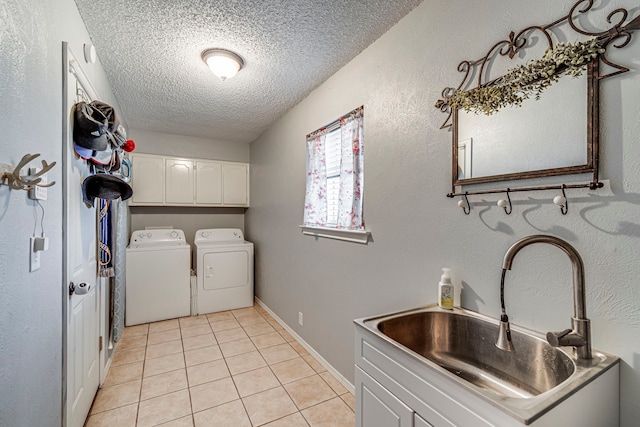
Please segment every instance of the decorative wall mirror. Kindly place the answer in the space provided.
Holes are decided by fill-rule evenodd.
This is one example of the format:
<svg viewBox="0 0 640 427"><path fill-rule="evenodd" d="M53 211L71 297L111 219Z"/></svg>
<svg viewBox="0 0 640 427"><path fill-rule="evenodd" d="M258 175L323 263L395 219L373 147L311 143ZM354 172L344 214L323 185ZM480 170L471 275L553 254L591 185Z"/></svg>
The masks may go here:
<svg viewBox="0 0 640 427"><path fill-rule="evenodd" d="M601 80L629 71L626 67L614 63L605 56L607 47L624 48L631 39L631 32L640 28L640 16L627 23L628 10L621 8L611 11L605 20L613 27L599 32L583 29L581 25L595 0L581 0L572 6L568 14L549 24L529 26L492 46L484 57L474 60L462 60L457 69L463 76L459 86L445 88L435 106L448 116L440 128L452 130L452 191L448 196L534 190L587 187L594 189L602 186L598 178L599 123L599 84ZM592 175L590 183L455 193L456 186L584 173ZM600 64L606 64L607 74L601 75ZM574 43L560 43L573 38L582 40Z"/></svg>

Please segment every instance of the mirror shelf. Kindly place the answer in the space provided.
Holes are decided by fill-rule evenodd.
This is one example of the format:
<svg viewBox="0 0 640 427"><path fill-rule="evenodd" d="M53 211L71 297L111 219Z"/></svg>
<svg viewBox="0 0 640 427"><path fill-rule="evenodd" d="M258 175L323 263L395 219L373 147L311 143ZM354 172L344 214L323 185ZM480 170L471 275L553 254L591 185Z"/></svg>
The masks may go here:
<svg viewBox="0 0 640 427"><path fill-rule="evenodd" d="M483 57L473 60L462 60L457 69L463 76L457 87L446 87L435 106L447 116L440 129L450 129L452 133L452 190L448 197L477 194L571 188L585 188L596 189L602 187L598 177L599 149L599 84L601 80L630 71L627 67L615 63L606 57L607 47L623 48L630 42L632 31L640 29L640 16L628 21L628 10L621 8L611 11L605 20L612 26L602 31L584 30L579 24L594 5L594 0L580 0L571 7L568 14L549 24L529 26L494 44ZM546 82L540 77L533 81L533 86L543 86L545 99L534 93L536 99L515 101L516 107L509 106L489 118L477 118L467 112L469 104L464 109L458 108L461 93L471 99L484 99L467 95L475 90L502 94L513 73L513 64L506 74L499 74L504 63L533 62L529 57L544 48L552 54L567 45L553 41L577 36L590 39L574 45L596 45L598 50L585 60L583 86L569 83L570 77L561 78L562 74L574 74L570 66L560 64ZM566 184L456 192L456 186L462 190L464 186L524 179L582 174L593 174L590 182L582 184ZM549 116L563 117L569 114L577 118L564 125L562 121L549 125L546 118L541 122L534 119L542 116L541 111L557 107L558 111L549 111ZM566 107L565 98L576 99L575 107ZM610 72L603 75L599 72L601 63L606 65ZM527 145L535 147L528 152L513 151ZM505 102L500 99L499 108L503 109ZM528 135L534 136L528 141L524 138ZM540 157L546 157L545 162L539 162ZM545 132L538 131L546 125ZM512 98L506 95L506 102Z"/></svg>

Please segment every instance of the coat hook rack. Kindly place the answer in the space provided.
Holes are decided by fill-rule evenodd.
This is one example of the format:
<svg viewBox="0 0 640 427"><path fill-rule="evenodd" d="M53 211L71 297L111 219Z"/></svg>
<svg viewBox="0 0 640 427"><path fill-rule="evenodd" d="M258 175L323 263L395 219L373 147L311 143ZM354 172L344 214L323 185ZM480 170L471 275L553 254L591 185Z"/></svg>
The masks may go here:
<svg viewBox="0 0 640 427"><path fill-rule="evenodd" d="M0 185L8 185L11 189L20 190L30 190L36 187L50 187L54 185L55 181L46 184L42 183L42 176L51 170L55 166L56 162L48 163L44 160L42 160L42 169L33 174L21 175L20 174L21 169L30 162L40 156L39 152L36 154L25 154L16 166L0 163Z"/></svg>
<svg viewBox="0 0 640 427"><path fill-rule="evenodd" d="M469 215L470 213L470 204L467 197L468 193L468 192L465 193L461 195L464 197L464 200L460 200L458 203L458 207L462 208L465 215Z"/></svg>
<svg viewBox="0 0 640 427"><path fill-rule="evenodd" d="M512 202L511 202L509 194L510 190L508 187L506 190L507 200L501 199L497 202L498 206L503 208L506 214L509 215L512 213ZM507 208L508 205L508 210Z"/></svg>
<svg viewBox="0 0 640 427"><path fill-rule="evenodd" d="M566 215L568 212L568 203L565 192L565 185L563 184L561 188L562 192L562 195L557 196L553 198L553 203L560 207L560 208L562 215Z"/></svg>
<svg viewBox="0 0 640 427"><path fill-rule="evenodd" d="M602 182L591 182L583 184L567 184L548 186L525 187L487 190L470 192L469 191L447 194L447 197L452 198L460 196L465 198L458 202L458 206L462 208L467 216L469 215L470 205L468 199L468 195L479 195L490 194L507 193L507 200L502 199L497 202L498 206L504 208L508 216L512 211L512 206L509 193L514 192L553 190L561 190L563 195L554 196L553 203L559 206L563 215L566 215L568 211L568 204L565 189L588 188L592 190L605 186Z"/></svg>

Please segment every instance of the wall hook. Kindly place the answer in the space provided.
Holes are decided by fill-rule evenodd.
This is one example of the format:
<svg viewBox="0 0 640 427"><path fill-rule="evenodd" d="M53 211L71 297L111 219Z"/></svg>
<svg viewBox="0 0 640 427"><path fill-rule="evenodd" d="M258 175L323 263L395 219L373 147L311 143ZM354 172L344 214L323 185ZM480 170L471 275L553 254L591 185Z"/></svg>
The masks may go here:
<svg viewBox="0 0 640 427"><path fill-rule="evenodd" d="M497 202L498 206L503 208L506 214L509 215L512 213L512 202L511 202L509 193L511 188L507 188L506 190L507 200L501 199Z"/></svg>
<svg viewBox="0 0 640 427"><path fill-rule="evenodd" d="M458 206L462 208L466 216L470 214L470 206L467 195L468 195L468 192L466 192L462 195L464 198L464 200L461 199L458 203Z"/></svg>
<svg viewBox="0 0 640 427"><path fill-rule="evenodd" d="M7 185L16 190L30 190L36 187L49 187L55 184L55 181L43 185L41 176L47 173L55 166L56 162L49 164L44 160L42 160L42 169L34 174L20 175L20 172L24 166L36 158L40 156L39 152L38 154L28 154L24 155L16 167L6 164L0 164L0 183L5 185L5 179Z"/></svg>
<svg viewBox="0 0 640 427"><path fill-rule="evenodd" d="M565 190L566 185L564 183L561 188L562 194L563 195L554 197L553 202L555 204L560 207L561 213L564 215L566 215L568 211L568 202L566 197Z"/></svg>

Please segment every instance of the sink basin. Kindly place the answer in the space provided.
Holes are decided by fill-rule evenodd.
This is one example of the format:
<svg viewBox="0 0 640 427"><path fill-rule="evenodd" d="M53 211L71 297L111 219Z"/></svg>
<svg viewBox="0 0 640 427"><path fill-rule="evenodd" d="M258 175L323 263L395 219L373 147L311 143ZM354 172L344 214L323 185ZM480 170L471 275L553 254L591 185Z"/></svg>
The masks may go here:
<svg viewBox="0 0 640 427"><path fill-rule="evenodd" d="M539 395L553 388L569 378L575 371L576 367L571 357L558 348L552 347L545 341L519 331L512 331L512 339L515 350L511 352L502 351L494 345L498 332L498 326L479 317L448 311L420 311L379 321L376 326L380 332L403 346L435 363L443 368L476 386L504 396L526 398Z"/></svg>
<svg viewBox="0 0 640 427"><path fill-rule="evenodd" d="M437 306L428 307L355 321L356 325L364 328L420 362L428 369L435 370L528 425L536 419L569 397L618 362L618 357L595 351L591 360L578 360L573 355L573 349L568 347L553 347L548 344L543 334L512 325L511 330L514 350L509 352L496 348L495 343L498 333L498 320L465 309L444 310Z"/></svg>

